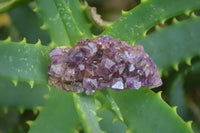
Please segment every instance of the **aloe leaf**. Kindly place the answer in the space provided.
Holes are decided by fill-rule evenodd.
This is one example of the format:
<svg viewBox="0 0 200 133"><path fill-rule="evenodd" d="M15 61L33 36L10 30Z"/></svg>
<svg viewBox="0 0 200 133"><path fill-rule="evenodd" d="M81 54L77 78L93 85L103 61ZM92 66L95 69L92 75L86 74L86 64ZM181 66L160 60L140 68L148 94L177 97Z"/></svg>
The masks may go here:
<svg viewBox="0 0 200 133"><path fill-rule="evenodd" d="M50 42L50 38L47 32L48 31L41 30L40 27L42 23L41 17L40 17L27 6L29 5L24 5L15 8L9 12L10 17L13 25L14 25L17 30L17 31L20 35L20 37L13 36L12 39L12 41L14 37L17 38L14 40L18 41L21 40L25 37L28 43L35 43L40 39L42 44L47 44ZM11 30L11 34L12 36L12 31Z"/></svg>
<svg viewBox="0 0 200 133"><path fill-rule="evenodd" d="M192 0L175 0L177 1L171 0L161 0L163 1L157 0L143 0L142 3L135 8L128 12L122 12L122 17L114 23L111 25L106 27L106 30L101 34L106 34L111 36L115 38L119 38L122 40L126 41L131 44L137 40L137 39L143 35L145 35L148 30L149 29L159 23L165 21L165 20L174 16L188 12L200 8L200 1L196 0L190 1Z"/></svg>
<svg viewBox="0 0 200 133"><path fill-rule="evenodd" d="M31 87L33 87L34 83L43 84L47 85L48 75L47 76L48 69L48 65L50 64L50 60L48 56L49 51L50 47L40 45L40 43L39 43L35 45L31 44L26 44L25 42L21 42L15 43L17 42L11 42L7 40L8 41L0 41L0 78L2 79L6 79L10 80L14 82L21 81L25 81L30 83Z"/></svg>
<svg viewBox="0 0 200 133"><path fill-rule="evenodd" d="M64 0L54 0L56 6L61 20L69 37L70 43L72 47L77 41L79 41L83 34L83 32L82 34L76 24L72 15L72 11L69 9Z"/></svg>
<svg viewBox="0 0 200 133"><path fill-rule="evenodd" d="M17 108L24 109L22 108L30 109L34 108L38 106L44 105L46 103L46 99L43 97L48 94L48 88L45 86L36 84L32 89L29 87L31 86L26 83L22 82L19 82L15 87L14 84L10 81L4 80L0 80L0 105L1 107L10 108Z"/></svg>
<svg viewBox="0 0 200 133"><path fill-rule="evenodd" d="M59 13L54 2L54 0L47 0L49 1L43 0L36 0L37 6L37 8L35 10L39 12L42 16L44 20L44 25L43 23L42 28L47 30L49 33L52 40L57 46L70 45L70 40L67 31L65 30L65 26L64 26L59 14Z"/></svg>
<svg viewBox="0 0 200 133"><path fill-rule="evenodd" d="M135 90L128 90L120 92L115 91L111 90L111 94L115 100L120 109L121 112L124 119L125 124L127 125L128 131L130 131L140 133L150 132L153 133L160 133L161 131L164 133L170 133L174 132L179 133L183 132L186 133L192 133L191 125L184 122L177 114L175 109L169 106L162 100L161 95L160 93L156 94L152 91L148 89L142 88L143 89Z"/></svg>
<svg viewBox="0 0 200 133"><path fill-rule="evenodd" d="M172 82L172 85L168 87L170 88L169 93L169 104L173 106L177 106L178 107L177 109L177 113L184 119L186 119L187 114L186 99L184 90L183 81L184 83L183 79L182 74L178 74L178 76L177 74Z"/></svg>
<svg viewBox="0 0 200 133"><path fill-rule="evenodd" d="M62 133L67 132L71 133L75 132L76 129L79 123L78 115L74 105L72 93L62 93L64 92L54 88L53 88L51 92L50 91L50 96L47 103L44 107L40 109L40 113L36 120L33 122L28 122L30 126L31 127L29 132L32 133L36 133L40 132L45 133L55 133L57 132Z"/></svg>
<svg viewBox="0 0 200 133"><path fill-rule="evenodd" d="M17 6L26 2L29 2L31 0L1 0L0 3L0 13L5 12Z"/></svg>
<svg viewBox="0 0 200 133"><path fill-rule="evenodd" d="M107 110L102 110L104 111L98 110L97 113L100 118L102 118L102 119L99 123L99 124L102 129L103 130L107 133L125 133L127 128L125 124L121 121L117 120L118 121L114 121L112 120L116 118L113 117L115 117L113 113Z"/></svg>
<svg viewBox="0 0 200 133"><path fill-rule="evenodd" d="M123 118L120 111L118 106L117 105L115 101L107 90L102 90L95 93L95 98L100 101L101 105L102 110L103 109L106 109L110 111L114 114L114 119L117 119L123 121Z"/></svg>
<svg viewBox="0 0 200 133"><path fill-rule="evenodd" d="M191 60L191 58L197 55L199 55L200 51L200 44L199 46L200 40L199 36L200 32L200 28L199 24L200 22L200 18L196 17L197 18L192 18L186 21L180 22L181 23L176 23L166 28L158 30L158 31L151 34L143 38L139 39L136 43L137 44L141 44L144 46L145 50L153 59L155 63L160 69L165 69L171 66L175 67L177 70L179 62L184 61Z"/></svg>
<svg viewBox="0 0 200 133"><path fill-rule="evenodd" d="M78 27L83 34L83 37L86 38L90 38L92 35L90 29L90 25L89 25L84 13L84 9L85 10L80 3L79 0L65 0L66 3L72 12L72 15Z"/></svg>
<svg viewBox="0 0 200 133"><path fill-rule="evenodd" d="M87 96L83 94L78 94L77 96L74 92L73 97L74 95L74 101L78 112L82 122L83 128L84 126L84 131L87 133L100 133L102 132L99 126L98 120L97 119L93 96Z"/></svg>
<svg viewBox="0 0 200 133"><path fill-rule="evenodd" d="M91 36L88 25L86 25L86 21L84 18L83 13L80 8L80 3L72 1L74 3L66 1L66 3L62 0L53 0L45 1L37 0L37 5L36 11L40 12L44 19L44 23L42 27L43 29L47 29L51 37L53 42L55 42L57 46L67 45L71 45L72 46L82 37L89 37ZM77 24L74 20L78 21ZM67 5L68 3L69 7Z"/></svg>

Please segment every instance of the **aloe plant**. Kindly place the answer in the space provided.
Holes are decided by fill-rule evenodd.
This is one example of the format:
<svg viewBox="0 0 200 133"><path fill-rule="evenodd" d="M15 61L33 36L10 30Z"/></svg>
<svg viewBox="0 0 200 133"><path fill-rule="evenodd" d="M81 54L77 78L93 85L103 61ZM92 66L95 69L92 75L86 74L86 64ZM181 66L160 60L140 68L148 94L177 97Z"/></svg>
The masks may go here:
<svg viewBox="0 0 200 133"><path fill-rule="evenodd" d="M83 5L77 0L72 1L68 0L37 0L33 1L25 0L5 0L0 3L0 13L8 12L12 23L9 27L10 31L7 39L1 37L0 46L0 108L5 111L0 113L0 117L9 119L9 113L14 109L19 110L20 114L16 114L16 118L20 119L28 109L34 111L35 120L31 119L26 120L30 133L44 132L70 132L83 132L87 133L110 132L159 133L191 133L195 131L200 131L197 117L199 112L194 113L193 108L186 105L188 100L193 102L198 111L198 106L192 98L188 98L187 92L193 92L189 83L186 82L190 73L192 66L195 74L199 74L200 37L200 19L198 16L198 9L200 9L200 0L162 0L141 0L140 4L128 12L122 11L122 16L112 24L107 24L105 30L99 35L109 35L116 39L118 38L133 45L141 44L154 61L163 77L164 85L153 90L142 88L138 90L127 90L119 92L112 90L103 90L95 92L92 96L85 95L84 93L78 94L70 92L64 92L48 85L48 66L50 62L48 54L51 49L57 46L72 46L82 38L91 38L95 37L91 31L91 27L94 21L89 21L86 16L87 6ZM16 131L20 132L25 131L25 125L19 129L14 128L9 131ZM8 131L5 126L0 127L0 132ZM153 27L155 28L151 34L146 33ZM192 81L198 79L198 76L190 78ZM163 28L160 27L160 23L167 25ZM193 129L192 128L192 122L187 120L194 120ZM20 125L20 121L14 125ZM14 127L11 123L8 127ZM195 84L199 85L197 80ZM184 87L191 89L191 90L185 89ZM35 42L37 38L39 42ZM196 117L188 117L192 115ZM162 96L165 96L164 101Z"/></svg>

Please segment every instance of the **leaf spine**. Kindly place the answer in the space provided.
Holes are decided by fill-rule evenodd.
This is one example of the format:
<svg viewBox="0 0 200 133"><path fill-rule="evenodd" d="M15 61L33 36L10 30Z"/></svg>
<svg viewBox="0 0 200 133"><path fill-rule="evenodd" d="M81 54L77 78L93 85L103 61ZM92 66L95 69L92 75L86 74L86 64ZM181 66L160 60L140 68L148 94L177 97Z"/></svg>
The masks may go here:
<svg viewBox="0 0 200 133"><path fill-rule="evenodd" d="M27 42L25 36L20 43L22 44Z"/></svg>
<svg viewBox="0 0 200 133"><path fill-rule="evenodd" d="M80 31L80 33L81 39L84 35L84 33Z"/></svg>
<svg viewBox="0 0 200 133"><path fill-rule="evenodd" d="M174 17L172 20L173 24L176 24L180 22L178 21L177 18Z"/></svg>
<svg viewBox="0 0 200 133"><path fill-rule="evenodd" d="M155 27L155 31L158 31L162 29L159 25L156 25Z"/></svg>
<svg viewBox="0 0 200 133"><path fill-rule="evenodd" d="M191 58L187 58L185 61L188 66L189 66L193 65L191 63Z"/></svg>
<svg viewBox="0 0 200 133"><path fill-rule="evenodd" d="M51 86L49 85L45 85L48 87L49 93L51 90Z"/></svg>
<svg viewBox="0 0 200 133"><path fill-rule="evenodd" d="M37 115L38 111L36 108L33 108L33 114L36 115Z"/></svg>
<svg viewBox="0 0 200 133"><path fill-rule="evenodd" d="M15 87L17 86L18 82L17 80L12 80L12 84L13 83Z"/></svg>
<svg viewBox="0 0 200 133"><path fill-rule="evenodd" d="M25 122L27 123L25 124L27 124L31 127L33 125L33 121L29 120Z"/></svg>
<svg viewBox="0 0 200 133"><path fill-rule="evenodd" d="M101 117L97 117L98 122L99 122L104 119Z"/></svg>
<svg viewBox="0 0 200 133"><path fill-rule="evenodd" d="M192 121L190 121L186 122L186 123L191 130L192 128Z"/></svg>
<svg viewBox="0 0 200 133"><path fill-rule="evenodd" d="M163 21L162 19L160 23L163 25L165 24L166 20L167 19L163 19Z"/></svg>
<svg viewBox="0 0 200 133"><path fill-rule="evenodd" d="M45 30L47 30L47 24L44 23L41 27L40 25L40 29Z"/></svg>
<svg viewBox="0 0 200 133"><path fill-rule="evenodd" d="M157 92L157 94L161 100L162 98L162 91L158 91L160 92Z"/></svg>
<svg viewBox="0 0 200 133"><path fill-rule="evenodd" d="M56 43L53 41L51 41L48 46L53 48L56 47Z"/></svg>
<svg viewBox="0 0 200 133"><path fill-rule="evenodd" d="M164 70L160 69L158 70L161 77L162 77L163 73L163 71Z"/></svg>
<svg viewBox="0 0 200 133"><path fill-rule="evenodd" d="M179 64L177 63L176 64L175 63L173 67L175 71L179 71Z"/></svg>
<svg viewBox="0 0 200 133"><path fill-rule="evenodd" d="M131 127L127 127L126 133L133 133L133 131L129 128Z"/></svg>
<svg viewBox="0 0 200 133"><path fill-rule="evenodd" d="M39 12L39 8L37 7L36 6L33 10L33 12Z"/></svg>
<svg viewBox="0 0 200 133"><path fill-rule="evenodd" d="M196 15L193 11L191 14L191 18L197 18L199 16L196 16Z"/></svg>
<svg viewBox="0 0 200 133"><path fill-rule="evenodd" d="M141 4L148 2L148 0L141 0Z"/></svg>
<svg viewBox="0 0 200 133"><path fill-rule="evenodd" d="M106 23L105 26L107 28L108 28L113 24L107 23Z"/></svg>
<svg viewBox="0 0 200 133"><path fill-rule="evenodd" d="M172 110L177 114L177 106L174 106L173 108L172 106Z"/></svg>
<svg viewBox="0 0 200 133"><path fill-rule="evenodd" d="M88 5L86 5L87 3L85 0L84 3L80 5L81 8L84 13L85 11L86 10Z"/></svg>
<svg viewBox="0 0 200 133"><path fill-rule="evenodd" d="M31 89L34 87L34 81L29 81L28 84L30 85Z"/></svg>
<svg viewBox="0 0 200 133"><path fill-rule="evenodd" d="M145 37L147 33L148 32L145 32L141 34L143 35L141 36Z"/></svg>
<svg viewBox="0 0 200 133"><path fill-rule="evenodd" d="M41 40L39 38L38 41L35 45L37 46L41 46Z"/></svg>
<svg viewBox="0 0 200 133"><path fill-rule="evenodd" d="M40 110L41 112L42 108L41 106L37 106L36 108L39 112Z"/></svg>
<svg viewBox="0 0 200 133"><path fill-rule="evenodd" d="M7 39L3 40L6 42L10 42L11 41L11 37L9 36L8 35Z"/></svg>
<svg viewBox="0 0 200 133"><path fill-rule="evenodd" d="M25 110L23 107L20 107L19 110L20 114L23 114Z"/></svg>
<svg viewBox="0 0 200 133"><path fill-rule="evenodd" d="M93 34L92 33L92 38L96 38L97 36Z"/></svg>
<svg viewBox="0 0 200 133"><path fill-rule="evenodd" d="M122 16L124 16L128 14L128 11L126 11L122 10L121 13L122 11Z"/></svg>
<svg viewBox="0 0 200 133"><path fill-rule="evenodd" d="M184 14L188 16L190 15L190 11L185 11Z"/></svg>
<svg viewBox="0 0 200 133"><path fill-rule="evenodd" d="M118 120L119 120L114 114L114 117L112 121L112 123L114 123Z"/></svg>

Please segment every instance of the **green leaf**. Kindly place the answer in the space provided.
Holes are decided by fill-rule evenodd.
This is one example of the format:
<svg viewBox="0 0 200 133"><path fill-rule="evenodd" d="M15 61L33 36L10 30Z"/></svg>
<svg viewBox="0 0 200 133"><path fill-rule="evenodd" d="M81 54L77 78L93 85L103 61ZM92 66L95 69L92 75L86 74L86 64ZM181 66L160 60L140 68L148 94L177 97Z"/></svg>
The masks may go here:
<svg viewBox="0 0 200 133"><path fill-rule="evenodd" d="M46 86L42 85L38 85L36 84L31 90L30 85L26 84L28 83L20 82L16 85L18 86L14 86L14 84L10 81L4 80L0 80L0 105L1 107L12 108L21 108L19 109L27 108L25 109L30 108L28 109L34 108L38 106L44 105L46 102L44 96L48 94L48 89Z"/></svg>
<svg viewBox="0 0 200 133"><path fill-rule="evenodd" d="M69 37L70 43L72 47L76 42L78 42L79 41L83 34L83 32L82 34L76 24L72 15L72 11L68 8L64 0L54 0L56 6L61 20Z"/></svg>
<svg viewBox="0 0 200 133"><path fill-rule="evenodd" d="M199 9L200 7L200 1L198 0L175 0L177 1L171 0L161 0L163 1L157 0L144 0L146 1L142 1L142 3L135 8L128 12L122 12L122 17L114 23L106 28L106 30L101 34L106 34L111 36L115 38L119 38L131 44L137 40L137 39L143 35L145 35L148 30L149 29L159 23L165 21L165 20L174 16L188 12L192 10Z"/></svg>
<svg viewBox="0 0 200 133"><path fill-rule="evenodd" d="M57 89L53 88L52 89L51 93L50 91L50 96L48 101L46 105L42 109L41 107L40 113L36 120L33 122L28 122L30 126L31 127L29 132L32 133L39 133L37 132L46 133L71 133L75 132L76 128L78 127L79 121L77 112L74 105L72 93L62 93L64 92Z"/></svg>
<svg viewBox="0 0 200 133"><path fill-rule="evenodd" d="M200 40L199 36L200 32L200 28L199 24L200 22L200 18L196 17L197 18L192 18L186 21L180 22L181 23L176 23L166 28L162 29L147 36L138 40L135 44L140 44L144 46L145 51L152 57L156 65L161 69L165 69L171 66L175 67L177 69L180 62L189 60L193 57L200 54Z"/></svg>
<svg viewBox="0 0 200 133"><path fill-rule="evenodd" d="M102 109L106 109L112 112L113 113L115 118L113 119L117 119L123 121L123 118L119 109L119 108L114 100L110 94L107 90L102 90L95 93L95 98L101 103L101 107Z"/></svg>
<svg viewBox="0 0 200 133"><path fill-rule="evenodd" d="M160 93L156 94L152 91L148 89L142 88L143 89L135 90L128 90L119 92L111 90L111 94L115 100L120 109L121 112L124 119L124 121L127 126L128 130L133 132L140 133L147 133L145 132L154 133L160 133L162 130L162 133L191 133L193 132L190 126L192 126L189 124L184 122L177 114L175 110L171 108L168 104L163 101Z"/></svg>
<svg viewBox="0 0 200 133"><path fill-rule="evenodd" d="M182 75L183 77L183 75L179 73L180 74L175 75L174 80L170 83L173 83L168 87L170 88L169 91L169 103L171 106L175 106L179 107L177 109L177 113L184 119L186 119L187 111L186 103L186 99L184 90L183 81L184 83L183 79Z"/></svg>
<svg viewBox="0 0 200 133"><path fill-rule="evenodd" d="M24 42L17 43L15 42L11 42L7 41L0 41L0 78L2 79L6 79L10 80L14 82L21 81L25 81L30 83L30 84L32 88L34 83L43 84L47 85L48 75L47 76L48 69L48 65L50 64L50 60L48 56L49 51L50 47L40 45L39 43L35 45L31 44L27 44Z"/></svg>
<svg viewBox="0 0 200 133"><path fill-rule="evenodd" d="M26 2L29 2L31 0L1 0L0 3L0 13L5 12L17 6Z"/></svg>
<svg viewBox="0 0 200 133"><path fill-rule="evenodd" d="M43 23L42 28L47 30L49 33L52 40L57 46L70 45L70 40L67 31L65 30L65 26L64 26L59 14L59 12L57 10L56 6L54 2L54 0L36 0L37 6L37 8L35 10L39 12L42 16L44 20L44 25Z"/></svg>
<svg viewBox="0 0 200 133"><path fill-rule="evenodd" d="M121 121L118 120L113 122L113 119L115 119L113 113L107 110L102 111L98 110L97 114L99 114L97 115L103 119L99 122L100 127L107 133L125 133L127 128L125 124Z"/></svg>
<svg viewBox="0 0 200 133"><path fill-rule="evenodd" d="M87 133L100 133L102 132L99 126L98 120L97 120L95 107L94 103L94 99L93 96L87 96L83 94L79 94L77 95L74 93L73 92L74 100L75 104L80 117L82 122L83 128L84 126L84 131Z"/></svg>
<svg viewBox="0 0 200 133"><path fill-rule="evenodd" d="M88 25L85 18L79 2L77 0L72 2L66 0L66 4L63 0L53 0L45 1L37 0L37 5L36 11L40 12L44 19L44 23L42 27L45 29L47 29L52 39L52 41L56 43L56 45L60 46L65 45L69 45L73 46L76 42L80 40L81 37L91 37L91 33L90 33Z"/></svg>
<svg viewBox="0 0 200 133"><path fill-rule="evenodd" d="M92 35L90 29L90 25L89 25L84 13L84 9L85 10L80 3L79 0L65 0L66 3L72 12L72 15L78 27L83 34L84 39L85 38L89 38L93 36Z"/></svg>
<svg viewBox="0 0 200 133"><path fill-rule="evenodd" d="M9 12L9 14L11 18L12 23L15 27L19 33L21 37L12 36L12 30L11 33L12 41L14 37L17 38L14 40L18 41L21 40L25 37L28 43L35 43L40 39L42 44L47 44L50 42L50 38L47 32L48 31L41 30L40 27L42 23L41 17L37 16L39 15L35 13L27 6L29 5L22 5L24 6L20 6L16 8L15 8Z"/></svg>

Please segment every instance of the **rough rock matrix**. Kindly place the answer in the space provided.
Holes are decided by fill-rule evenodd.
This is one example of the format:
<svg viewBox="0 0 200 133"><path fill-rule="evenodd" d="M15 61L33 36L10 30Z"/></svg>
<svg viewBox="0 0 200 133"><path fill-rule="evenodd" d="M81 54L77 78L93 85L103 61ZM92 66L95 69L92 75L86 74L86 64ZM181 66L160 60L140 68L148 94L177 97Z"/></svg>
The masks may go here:
<svg viewBox="0 0 200 133"><path fill-rule="evenodd" d="M161 85L162 83L158 70L152 59L144 51L143 46L139 45L131 46L125 42L118 40L120 39L115 40L109 36L105 35L92 39L82 39L73 47L57 47L51 50L49 54L51 59L50 70L48 73L49 77L49 84L59 89L67 91L80 93L85 90L87 95L91 95L97 90L102 89L106 89L110 88L114 90L137 89L144 87L151 88L156 87Z"/></svg>

